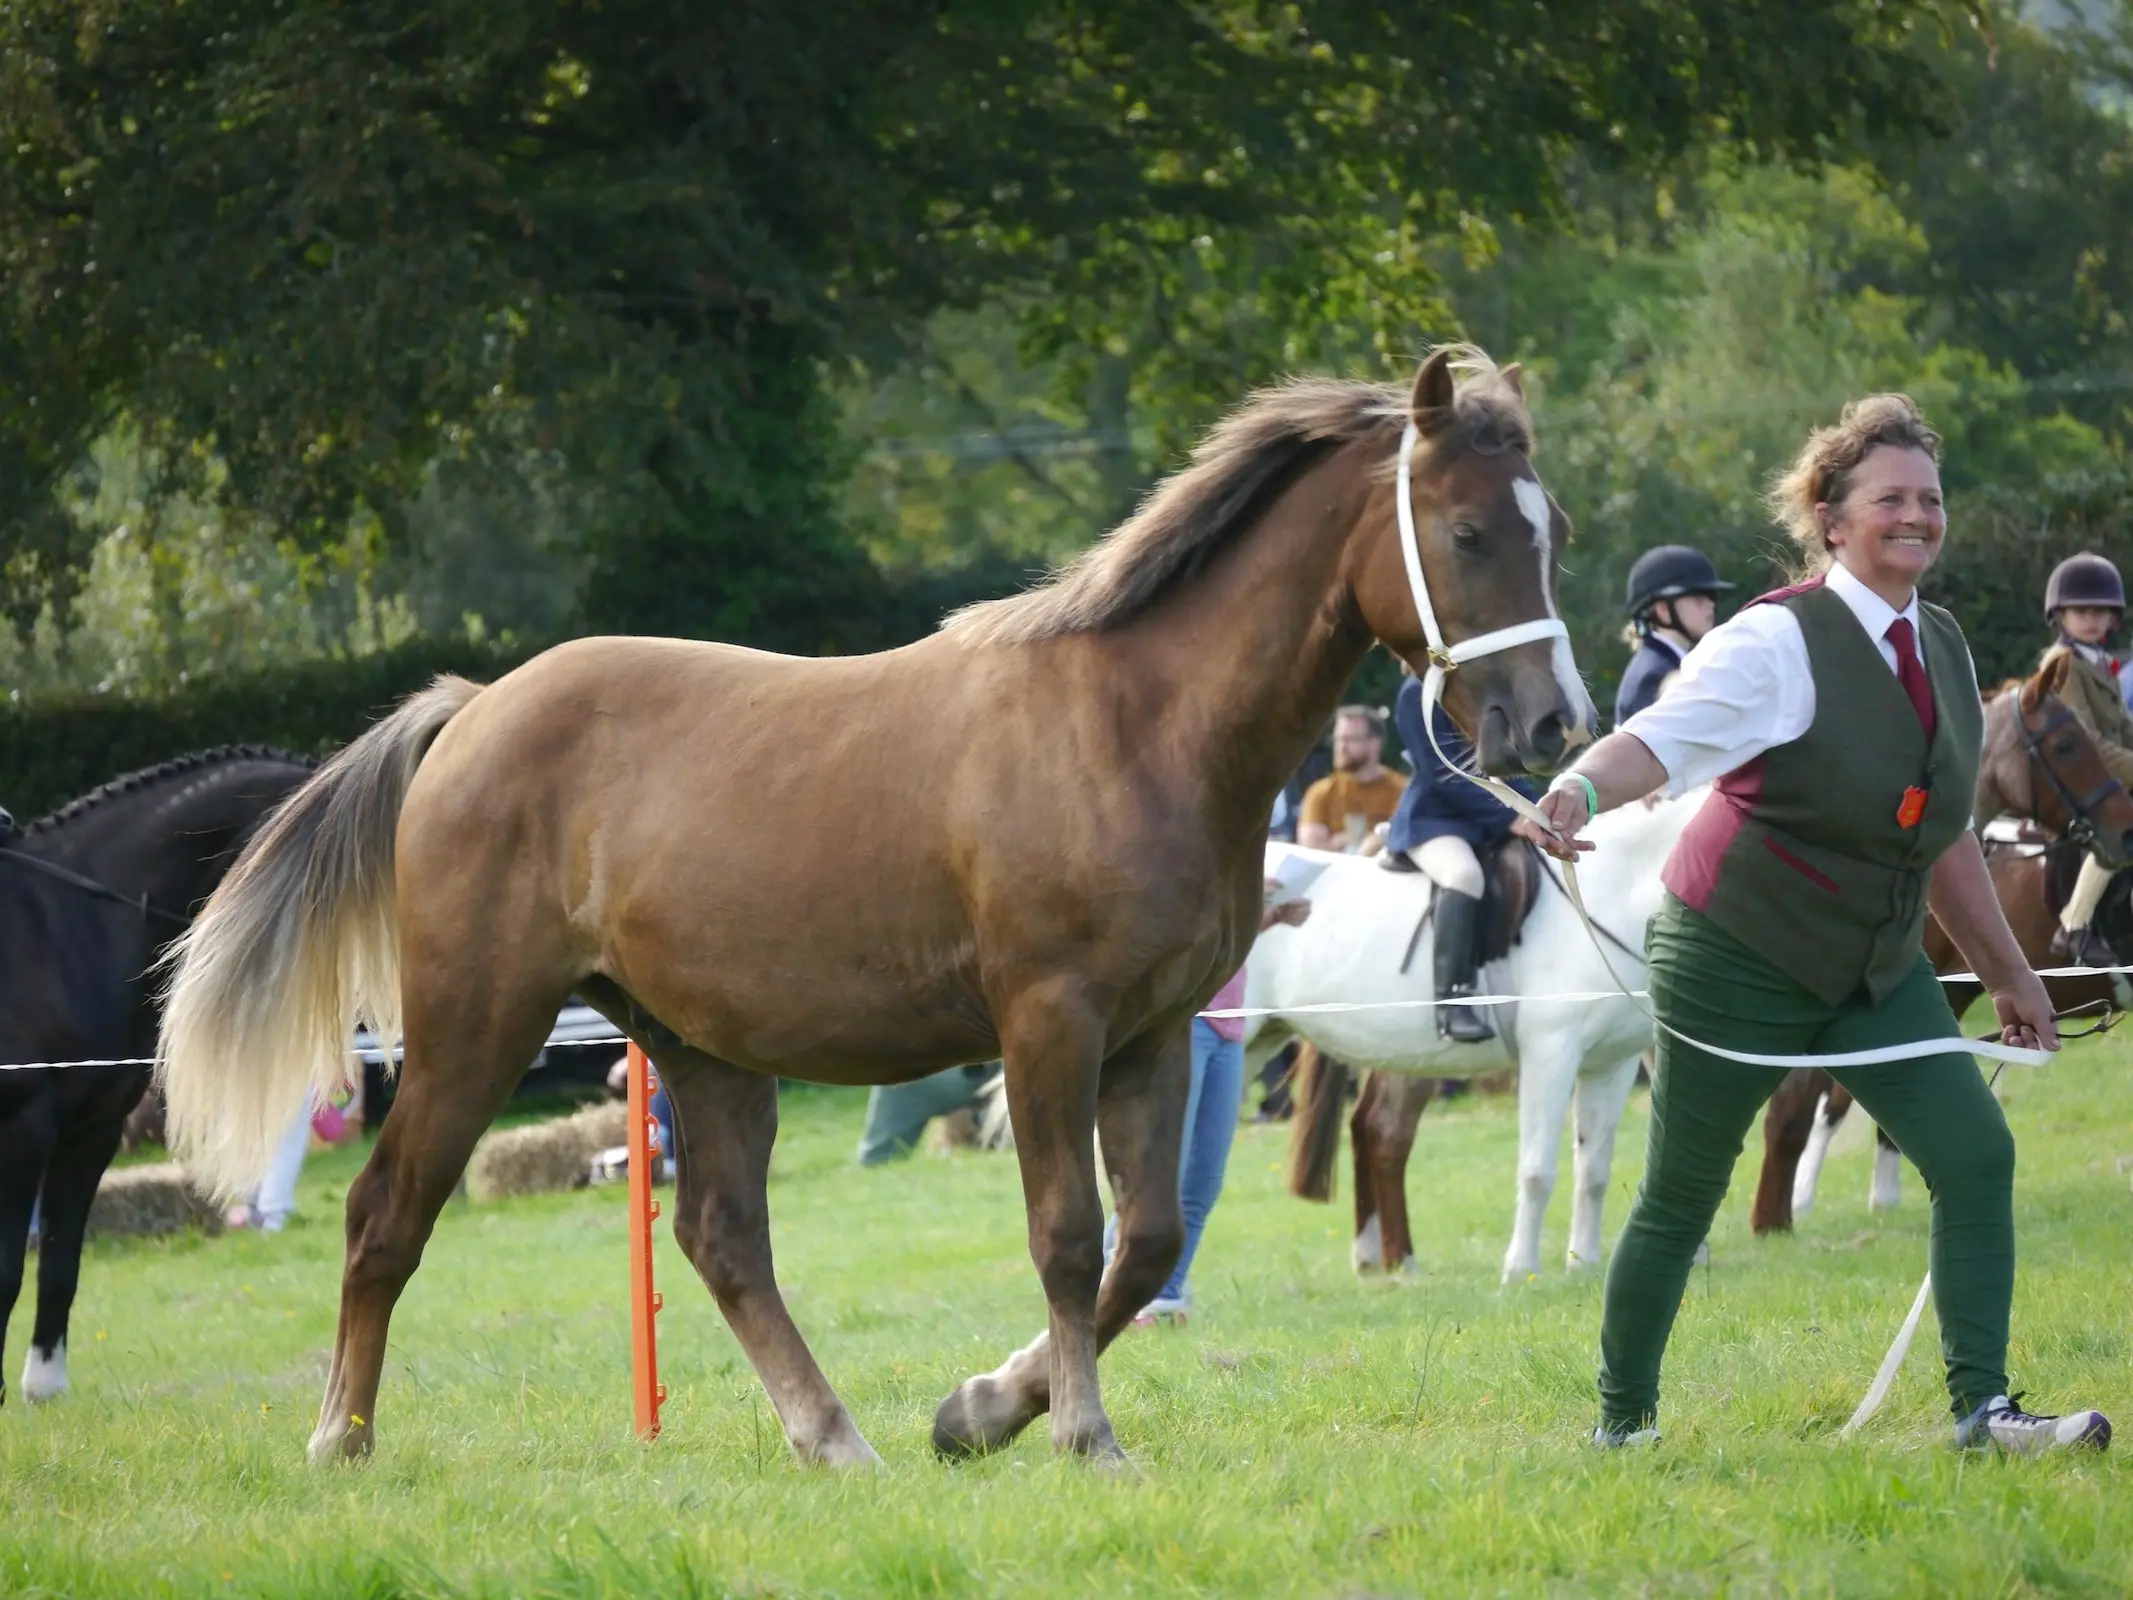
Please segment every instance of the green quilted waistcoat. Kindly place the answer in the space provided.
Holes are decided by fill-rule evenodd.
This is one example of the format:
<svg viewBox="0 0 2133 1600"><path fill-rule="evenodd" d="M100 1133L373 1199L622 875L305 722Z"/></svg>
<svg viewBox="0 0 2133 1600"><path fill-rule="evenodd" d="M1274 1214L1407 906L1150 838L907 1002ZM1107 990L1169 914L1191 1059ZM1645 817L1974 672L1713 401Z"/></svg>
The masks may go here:
<svg viewBox="0 0 2133 1600"><path fill-rule="evenodd" d="M1864 988L1877 1005L1904 979L1920 952L1929 869L1969 824L1983 732L1982 710L1966 644L1954 618L1943 609L1920 601L1920 651L1935 702L1936 728L1931 744L1901 683L1845 601L1817 580L1752 601L1786 605L1801 626L1815 686L1815 715L1807 731L1719 780L1670 855L1661 874L1668 890L1832 1006ZM1924 791L1924 810L1905 826L1906 790Z"/></svg>

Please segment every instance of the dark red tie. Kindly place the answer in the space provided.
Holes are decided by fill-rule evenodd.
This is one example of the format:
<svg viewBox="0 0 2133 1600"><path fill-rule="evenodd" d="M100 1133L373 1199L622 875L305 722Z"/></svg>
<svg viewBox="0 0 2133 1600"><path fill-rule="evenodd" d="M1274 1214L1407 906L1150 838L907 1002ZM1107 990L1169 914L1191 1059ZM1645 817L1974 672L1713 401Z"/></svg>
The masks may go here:
<svg viewBox="0 0 2133 1600"><path fill-rule="evenodd" d="M1936 720L1930 686L1916 650L1914 626L1907 618L1899 617L1886 629L1886 637L1896 653L1898 678L1910 700L1929 741L1935 736Z"/></svg>

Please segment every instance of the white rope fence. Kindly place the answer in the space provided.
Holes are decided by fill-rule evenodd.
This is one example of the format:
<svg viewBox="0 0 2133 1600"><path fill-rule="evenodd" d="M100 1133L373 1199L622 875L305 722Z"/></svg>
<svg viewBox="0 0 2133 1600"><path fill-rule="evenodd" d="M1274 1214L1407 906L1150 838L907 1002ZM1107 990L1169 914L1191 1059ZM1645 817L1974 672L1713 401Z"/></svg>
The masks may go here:
<svg viewBox="0 0 2133 1600"><path fill-rule="evenodd" d="M1439 998L1344 1002L1321 1002L1279 1007L1238 1007L1206 1010L1198 1015L1217 1020L1243 1020L1380 1011L1429 1011L1445 1006L1498 1007L1545 1002L1592 1004L1626 999L1640 1001L1648 998L1648 991L1613 989L1467 996L1449 1000ZM591 1007L575 1005L564 1008L543 1047L625 1046L631 1041ZM0 1071L18 1071L153 1066L153 1056L26 1062L0 1062ZM348 1054L368 1066L401 1056L400 1046L383 1046L366 1032L359 1032ZM2047 978L2133 976L2133 966L2038 968L2037 976ZM1983 983L1973 972L1939 975L1939 981L1948 985Z"/></svg>

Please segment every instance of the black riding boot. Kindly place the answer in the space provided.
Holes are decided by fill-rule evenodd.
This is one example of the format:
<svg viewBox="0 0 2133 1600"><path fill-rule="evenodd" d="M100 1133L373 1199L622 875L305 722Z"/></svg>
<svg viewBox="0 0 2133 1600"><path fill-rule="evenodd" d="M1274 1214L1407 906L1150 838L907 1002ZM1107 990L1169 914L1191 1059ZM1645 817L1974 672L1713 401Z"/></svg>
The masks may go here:
<svg viewBox="0 0 2133 1600"><path fill-rule="evenodd" d="M1474 995L1482 904L1478 898L1440 888L1437 892L1434 914L1434 979L1439 1002ZM1439 1035L1460 1043L1479 1043L1494 1039L1495 1032L1480 1010L1463 1005L1441 1004L1435 1009Z"/></svg>

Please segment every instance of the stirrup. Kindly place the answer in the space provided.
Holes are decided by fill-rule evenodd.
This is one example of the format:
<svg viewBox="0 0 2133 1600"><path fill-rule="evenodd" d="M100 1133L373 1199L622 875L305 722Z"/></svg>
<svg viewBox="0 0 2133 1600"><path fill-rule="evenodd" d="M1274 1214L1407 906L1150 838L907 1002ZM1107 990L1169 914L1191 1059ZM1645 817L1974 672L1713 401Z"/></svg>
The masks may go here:
<svg viewBox="0 0 2133 1600"><path fill-rule="evenodd" d="M1497 1038L1496 1032L1480 1008L1459 1004L1443 1004L1438 1007L1438 1036L1460 1043L1483 1043ZM1471 983L1451 988L1443 998L1447 1001L1456 1001L1475 993Z"/></svg>

